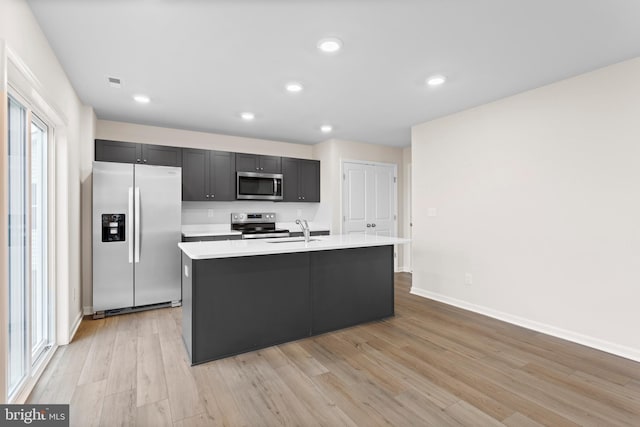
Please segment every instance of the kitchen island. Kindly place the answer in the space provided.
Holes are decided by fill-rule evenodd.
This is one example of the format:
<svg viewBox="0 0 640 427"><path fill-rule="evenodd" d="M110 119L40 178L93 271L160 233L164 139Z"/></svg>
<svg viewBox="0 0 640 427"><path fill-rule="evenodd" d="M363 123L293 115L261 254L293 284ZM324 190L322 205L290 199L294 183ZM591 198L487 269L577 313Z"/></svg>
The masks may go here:
<svg viewBox="0 0 640 427"><path fill-rule="evenodd" d="M408 239L366 235L333 235L312 238L308 243L299 238L179 243L182 253L183 339L193 365L390 316L394 315L393 271L394 245L409 243Z"/></svg>

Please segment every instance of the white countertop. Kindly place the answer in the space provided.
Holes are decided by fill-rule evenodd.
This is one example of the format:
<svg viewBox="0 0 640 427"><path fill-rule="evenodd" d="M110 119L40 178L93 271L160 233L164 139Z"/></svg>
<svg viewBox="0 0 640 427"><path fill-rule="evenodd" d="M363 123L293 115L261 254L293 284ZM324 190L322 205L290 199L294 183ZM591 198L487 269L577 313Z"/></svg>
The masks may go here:
<svg viewBox="0 0 640 427"><path fill-rule="evenodd" d="M178 243L179 248L190 258L197 260L204 259L238 257L261 255L329 250L403 244L409 243L411 239L369 235L351 234L349 235L313 236L310 242L306 243L298 238L267 239L190 242Z"/></svg>
<svg viewBox="0 0 640 427"><path fill-rule="evenodd" d="M241 232L232 230L231 229L229 224L191 224L191 225L182 225L182 236L187 237L222 236L241 235ZM296 232L301 231L300 226L294 223L279 222L275 224L277 229L287 229L291 232ZM321 231L328 231L331 229L328 225L319 223L309 222L309 227L312 232Z"/></svg>

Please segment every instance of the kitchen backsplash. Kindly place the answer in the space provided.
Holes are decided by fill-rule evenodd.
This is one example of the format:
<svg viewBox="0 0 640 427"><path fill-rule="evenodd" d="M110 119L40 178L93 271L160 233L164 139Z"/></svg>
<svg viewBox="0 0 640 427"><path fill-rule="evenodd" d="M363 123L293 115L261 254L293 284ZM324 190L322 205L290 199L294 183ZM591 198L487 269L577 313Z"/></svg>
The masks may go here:
<svg viewBox="0 0 640 427"><path fill-rule="evenodd" d="M230 214L233 212L276 212L276 217L278 222L293 222L298 218L302 218L316 222L329 224L331 222L329 211L322 203L294 203L259 201L235 201L231 202L182 202L182 225L199 224L230 224Z"/></svg>

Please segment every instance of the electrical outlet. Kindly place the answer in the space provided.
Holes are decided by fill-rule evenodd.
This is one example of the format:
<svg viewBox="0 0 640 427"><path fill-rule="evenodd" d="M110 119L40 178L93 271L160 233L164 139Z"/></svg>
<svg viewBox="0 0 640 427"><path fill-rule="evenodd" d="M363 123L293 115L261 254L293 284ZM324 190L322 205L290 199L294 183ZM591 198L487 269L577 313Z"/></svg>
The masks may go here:
<svg viewBox="0 0 640 427"><path fill-rule="evenodd" d="M208 218L213 218L214 214L214 213L213 209L209 209L208 208L207 213Z"/></svg>
<svg viewBox="0 0 640 427"><path fill-rule="evenodd" d="M465 273L465 277L464 281L465 285L472 285L473 280L472 278L472 274L470 273Z"/></svg>

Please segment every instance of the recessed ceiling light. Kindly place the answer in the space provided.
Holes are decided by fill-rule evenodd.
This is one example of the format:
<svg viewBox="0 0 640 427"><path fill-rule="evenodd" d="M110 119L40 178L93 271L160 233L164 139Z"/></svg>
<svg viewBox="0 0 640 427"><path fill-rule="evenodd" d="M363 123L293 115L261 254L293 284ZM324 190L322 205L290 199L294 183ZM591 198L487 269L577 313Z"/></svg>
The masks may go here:
<svg viewBox="0 0 640 427"><path fill-rule="evenodd" d="M301 92L303 90L303 86L301 83L297 82L288 82L285 87L288 92L295 93Z"/></svg>
<svg viewBox="0 0 640 427"><path fill-rule="evenodd" d="M333 37L325 38L318 41L317 46L320 50L326 53L334 53L340 50L342 46L342 42L340 39Z"/></svg>
<svg viewBox="0 0 640 427"><path fill-rule="evenodd" d="M322 125L320 128L321 132L325 133L329 133L332 132L333 128L331 125Z"/></svg>
<svg viewBox="0 0 640 427"><path fill-rule="evenodd" d="M432 87L441 85L446 82L446 77L442 75L434 75L427 78L426 82L429 86L433 86Z"/></svg>
<svg viewBox="0 0 640 427"><path fill-rule="evenodd" d="M134 95L133 98L136 102L143 104L146 104L150 102L150 98L148 96L139 94L140 95Z"/></svg>
<svg viewBox="0 0 640 427"><path fill-rule="evenodd" d="M251 121L255 119L255 114L251 112L242 112L240 115L243 120L247 121Z"/></svg>

